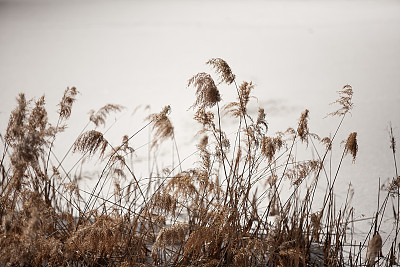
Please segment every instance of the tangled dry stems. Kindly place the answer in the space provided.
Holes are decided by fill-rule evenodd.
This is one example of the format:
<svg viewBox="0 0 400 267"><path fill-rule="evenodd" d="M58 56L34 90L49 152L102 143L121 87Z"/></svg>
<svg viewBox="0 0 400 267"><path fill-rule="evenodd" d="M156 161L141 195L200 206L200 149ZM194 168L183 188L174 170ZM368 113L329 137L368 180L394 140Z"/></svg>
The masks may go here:
<svg viewBox="0 0 400 267"><path fill-rule="evenodd" d="M350 250L344 245L353 239L353 232L348 230L354 210L349 207L352 193L343 208L336 208L333 188L337 177L329 182L322 206L315 208L314 196L327 161L327 153L333 150L335 136L322 138L310 133L308 125L309 111L305 110L300 117L297 130L291 128L274 136L268 135L268 125L264 109L260 108L255 118L248 112L253 84L245 81L238 87L229 65L221 59L212 59L206 63L214 67L221 81L237 88L238 100L225 105L226 114L222 118L219 105L221 96L211 74L200 73L189 79L188 86L195 87L196 101L192 107L196 109L194 118L202 127L199 133L201 137L197 146L199 158L194 167L174 174L170 170L147 178L148 183L136 176L126 157L137 152L129 144L136 134L123 136L121 145L113 147L100 131L94 129L83 132L74 143L72 150L87 158L97 155L105 165L91 193L80 188L79 177L72 177L63 169L62 162L48 169L51 149L58 133L64 130L64 123L70 116L77 92L75 87L67 88L59 106L59 119L55 127L48 122L44 96L35 102L26 100L23 94L18 95L16 108L11 114L4 140L4 152L1 160L0 265L30 265L57 266L61 265L182 266L335 266L365 264L394 264L397 260L399 249L394 241L386 257L382 258L382 238L377 232L377 214L374 223L376 232L367 246L350 245ZM166 106L160 113L151 114L147 119L153 131L153 146L161 147L164 142L174 141L174 128L169 118L170 107ZM339 110L330 114L344 118L353 106L351 99L353 92L351 86L347 85L340 92ZM91 111L89 119L95 128L106 123L107 114L122 110L121 106L108 104L97 112ZM293 150L294 145L306 143L305 149L321 149L319 160L299 160ZM353 131L345 142L342 158L349 153L354 163L358 150L357 133ZM229 116L238 122L238 130L233 137L225 133L221 126L221 120L229 120ZM399 175L387 186L388 196L399 199ZM114 192L110 195L103 195L106 180L113 180ZM280 193L285 183L292 192L288 199L282 199ZM395 141L392 133L391 148L395 153ZM396 238L399 231L397 216ZM320 140L320 147L312 140Z"/></svg>

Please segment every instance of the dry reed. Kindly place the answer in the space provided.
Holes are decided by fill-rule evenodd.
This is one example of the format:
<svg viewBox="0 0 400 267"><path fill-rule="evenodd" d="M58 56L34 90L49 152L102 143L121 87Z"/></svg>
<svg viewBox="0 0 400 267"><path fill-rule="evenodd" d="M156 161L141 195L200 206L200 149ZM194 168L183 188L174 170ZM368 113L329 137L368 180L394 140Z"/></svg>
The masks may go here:
<svg viewBox="0 0 400 267"><path fill-rule="evenodd" d="M309 111L305 110L301 115L297 126L271 136L268 132L267 116L261 107L256 115L248 113L254 83L244 82L237 86L236 77L227 63L220 58L208 60L221 81L236 88L237 100L224 105L225 115L221 116L219 104L222 100L218 87L209 73L202 72L190 78L187 85L195 88L194 118L202 127L197 147L198 157L188 169L180 169L182 161L159 172L160 161L154 157L154 167L147 176L138 176L133 154L140 153L130 142L148 126L154 133L148 143L162 151L164 143L171 141L178 152L174 133L175 129L169 117L171 107L167 106L159 113L149 114L147 124L134 134L122 136L122 144L113 146L96 127L106 124L106 115L123 110L121 106L108 104L96 112L90 110L88 122L93 122L95 129L82 131L72 146L73 152L84 154L77 164L84 168L84 160L97 157L104 166L92 190L88 191L81 186L82 174L72 175L51 151L57 134L65 130L65 122L71 117L72 107L78 92L75 87L66 89L59 105L59 119L55 127L48 121L44 97L27 101L24 94L18 95L16 108L12 111L3 142L4 150L1 161L0 238L0 266L57 266L61 265L92 266L317 266L395 265L398 260L400 250L396 244L399 228L398 207L394 206L395 222L394 234L384 238L394 240L390 250L383 255L383 239L379 234L378 219L383 218L387 200L382 204L371 227L376 232L367 246L356 245L349 225L354 224L350 190L345 204L337 208L334 187L344 155L351 154L354 163L358 151L357 132L351 133L345 143L342 155L333 181L326 170L332 163L327 154L336 151L335 138L346 115L352 108L352 86L346 85L339 93L339 109L331 114L343 117L333 136L322 138L318 144L313 142L320 139L308 129ZM388 196L398 200L400 179L396 168L396 176L385 188ZM237 130L234 134L227 134L222 127L221 120L238 121ZM299 147L318 155L318 160L303 158L296 150L298 144L303 142L307 145ZM323 184L321 180L328 183L321 203L315 200L316 188ZM391 130L391 148L395 156L395 139ZM282 189L290 193L288 197L281 196Z"/></svg>

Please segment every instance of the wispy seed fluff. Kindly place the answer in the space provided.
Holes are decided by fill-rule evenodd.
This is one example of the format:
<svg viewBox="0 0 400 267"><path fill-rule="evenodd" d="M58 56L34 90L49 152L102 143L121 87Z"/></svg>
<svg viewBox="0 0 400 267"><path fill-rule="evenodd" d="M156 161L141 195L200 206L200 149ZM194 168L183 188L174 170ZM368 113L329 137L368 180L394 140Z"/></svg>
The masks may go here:
<svg viewBox="0 0 400 267"><path fill-rule="evenodd" d="M263 125L265 128L265 132L267 132L268 128L268 123L266 121L265 116L266 118L265 110L263 108L259 108L258 111L258 115L256 125L259 126Z"/></svg>
<svg viewBox="0 0 400 267"><path fill-rule="evenodd" d="M77 89L74 87L70 88L66 87L68 88L64 91L64 94L60 103L59 104L59 108L60 106L59 112L60 118L64 119L68 119L70 117L71 113L72 106L76 99L76 96L78 93Z"/></svg>
<svg viewBox="0 0 400 267"><path fill-rule="evenodd" d="M354 132L349 135L345 145L345 154L351 153L349 154L351 154L353 158L353 161L354 163L357 155L358 149L357 136L357 132Z"/></svg>
<svg viewBox="0 0 400 267"><path fill-rule="evenodd" d="M119 105L112 104L108 104L100 108L96 113L94 110L90 110L89 113L90 117L90 121L91 121L97 126L101 125L105 126L105 121L108 114L112 112L118 112L125 108L124 107Z"/></svg>
<svg viewBox="0 0 400 267"><path fill-rule="evenodd" d="M262 139L261 146L261 150L264 156L266 156L269 162L271 162L276 152L283 146L283 142L281 138L279 136L277 137L272 138L270 137L265 137Z"/></svg>
<svg viewBox="0 0 400 267"><path fill-rule="evenodd" d="M232 72L230 67L227 63L227 62L220 58L213 58L206 62L206 64L212 65L215 70L216 70L217 74L219 74L221 78L221 82L226 82L224 83L230 84L235 80L235 76Z"/></svg>
<svg viewBox="0 0 400 267"><path fill-rule="evenodd" d="M98 150L100 150L100 156L103 156L107 147L108 143L106 139L104 138L103 134L97 131L93 130L91 130L80 135L74 144L73 152L79 151L83 153L89 153L89 155L93 155Z"/></svg>
<svg viewBox="0 0 400 267"><path fill-rule="evenodd" d="M168 138L172 138L174 135L174 128L168 116L171 110L171 108L169 105L164 107L160 113L151 114L146 118L153 122L153 128L155 139L152 146L155 146L157 143L157 139L161 141L162 141Z"/></svg>
<svg viewBox="0 0 400 267"><path fill-rule="evenodd" d="M330 138L329 137L326 137L322 138L320 142L324 144L327 150L331 150L332 148L332 142Z"/></svg>
<svg viewBox="0 0 400 267"><path fill-rule="evenodd" d="M309 133L308 125L309 111L307 108L301 115L298 126L297 133L301 140L306 142L308 141L307 137Z"/></svg>
<svg viewBox="0 0 400 267"><path fill-rule="evenodd" d="M203 72L195 75L188 81L188 87L192 85L196 88L196 95L197 99L193 105L193 108L197 106L201 108L208 107L212 107L221 101L221 97L213 79L209 74Z"/></svg>
<svg viewBox="0 0 400 267"><path fill-rule="evenodd" d="M11 144L24 137L25 130L24 132L25 123L28 111L28 107L29 101L26 100L25 95L26 94L20 93L17 99L18 104L17 106L12 112L10 116L8 126L6 132L5 138L8 144Z"/></svg>
<svg viewBox="0 0 400 267"><path fill-rule="evenodd" d="M235 117L244 116L247 112L247 105L250 99L250 94L254 86L251 82L244 82L239 86L238 91L238 102L233 102L225 106L225 109Z"/></svg>
<svg viewBox="0 0 400 267"><path fill-rule="evenodd" d="M342 116L348 113L353 107L352 99L353 93L352 87L349 85L345 85L341 91L338 91L340 97L334 102L330 104L334 104L337 103L341 105L341 108L334 112L328 114L327 116L334 116L339 115L337 116Z"/></svg>

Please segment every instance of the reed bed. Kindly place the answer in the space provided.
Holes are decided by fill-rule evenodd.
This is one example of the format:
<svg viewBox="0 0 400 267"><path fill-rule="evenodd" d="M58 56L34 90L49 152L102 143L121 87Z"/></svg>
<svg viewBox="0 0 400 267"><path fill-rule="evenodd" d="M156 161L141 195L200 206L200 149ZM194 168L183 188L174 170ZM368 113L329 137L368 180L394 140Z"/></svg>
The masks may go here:
<svg viewBox="0 0 400 267"><path fill-rule="evenodd" d="M17 105L11 114L6 132L2 134L0 220L0 266L245 266L396 266L399 258L399 194L400 178L397 172L396 157L396 139L390 131L391 145L396 172L391 182L378 189L386 195L372 215L370 230L361 240L356 240L354 233L354 210L351 204L353 190L350 186L345 202L338 205L334 192L342 162L348 159L356 163L358 150L357 132L349 133L347 140L337 140L337 134L352 108L353 88L346 84L339 92L339 99L334 102L338 109L328 115L341 118L330 137L320 137L308 128L309 110L302 112L296 126L271 135L268 130L268 122L264 109L259 108L257 114L250 114L249 107L255 85L251 82L238 83L229 65L223 59L215 58L207 62L219 77L217 83L209 73L200 72L188 80L189 89L194 90L196 99L189 112L193 111L195 124L199 125L194 166L183 170L175 135L175 129L169 115L171 109L168 105L158 113L150 114L143 125L137 132L122 136L122 142L118 145L111 144L97 126L106 124L106 118L110 113L122 111L122 106L109 104L97 111L91 111L88 124L61 160L53 152L59 134L65 130L78 92L75 87L67 88L58 106L58 120L54 125L48 121L44 97L28 101L22 93L17 98ZM180 159L175 165L161 171L149 170L148 176L140 177L135 173L134 148L130 145L145 128L152 131L148 153L162 149L164 144L172 144L174 154ZM103 165L90 191L81 187L79 175L72 175L62 164L71 153L80 155L77 165L84 170L86 161L96 159ZM392 202L393 230L389 236L381 236L379 231ZM223 83L237 93L236 101L223 103L219 89ZM332 168L330 156L336 148L339 152L339 165ZM236 130L227 133L223 127L226 121L233 121ZM325 187L324 195L316 202L317 186ZM390 242L388 251L383 251L383 242ZM309 160L310 151L318 157ZM152 160L159 167L157 157ZM110 192L109 183L114 187Z"/></svg>

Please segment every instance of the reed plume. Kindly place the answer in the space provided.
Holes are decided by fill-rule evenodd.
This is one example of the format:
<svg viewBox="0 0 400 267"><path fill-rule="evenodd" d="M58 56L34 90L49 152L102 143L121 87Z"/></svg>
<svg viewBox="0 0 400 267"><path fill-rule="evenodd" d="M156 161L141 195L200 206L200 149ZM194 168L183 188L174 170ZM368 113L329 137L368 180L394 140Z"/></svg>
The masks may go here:
<svg viewBox="0 0 400 267"><path fill-rule="evenodd" d="M90 121L91 121L97 126L101 125L105 125L105 121L107 116L108 115L112 112L118 112L125 108L124 106L112 104L108 104L100 108L96 113L94 110L90 110L89 112L90 116Z"/></svg>
<svg viewBox="0 0 400 267"><path fill-rule="evenodd" d="M349 135L347 140L345 144L345 154L351 153L353 160L354 163L356 158L358 150L357 136L357 132L354 132Z"/></svg>
<svg viewBox="0 0 400 267"><path fill-rule="evenodd" d="M192 84L196 89L196 100L192 107L196 107L196 106L200 108L211 107L215 106L217 103L221 101L221 97L219 91L216 86L214 81L209 74L203 72L195 75L189 79L187 87L188 86L189 88Z"/></svg>
<svg viewBox="0 0 400 267"><path fill-rule="evenodd" d="M307 108L301 115L298 126L297 131L298 136L300 137L301 141L308 143L309 128L308 127L309 110Z"/></svg>
<svg viewBox="0 0 400 267"><path fill-rule="evenodd" d="M231 113L234 117L245 116L247 113L247 106L249 102L250 98L250 94L254 86L251 82L244 82L239 86L238 93L238 102L233 102L229 104L224 107L227 113Z"/></svg>
<svg viewBox="0 0 400 267"><path fill-rule="evenodd" d="M261 142L261 150L264 156L266 156L269 162L271 162L273 159L277 151L282 148L283 143L282 139L278 136L279 137L270 138L272 137L264 137Z"/></svg>
<svg viewBox="0 0 400 267"><path fill-rule="evenodd" d="M327 116L334 116L338 115L339 116L343 116L349 112L353 107L354 106L352 102L353 90L351 86L349 85L345 85L342 90L338 91L338 92L340 96L341 97L331 104L336 104L334 103L340 104L341 108L334 112L328 114Z"/></svg>
<svg viewBox="0 0 400 267"><path fill-rule="evenodd" d="M83 153L89 153L90 157L98 151L100 151L100 156L102 157L105 153L106 147L107 149L108 144L107 140L104 137L102 133L95 130L91 130L89 131L84 133L80 135L74 144L73 152L79 151Z"/></svg>
<svg viewBox="0 0 400 267"><path fill-rule="evenodd" d="M60 116L60 118L64 119L68 119L69 118L71 114L72 106L76 99L76 95L79 93L76 88L77 87L70 87L72 88L67 87L67 88L64 92L64 94L59 104L59 110L58 112Z"/></svg>
<svg viewBox="0 0 400 267"><path fill-rule="evenodd" d="M152 145L153 147L156 146L158 141L162 142L164 140L169 138L173 138L174 134L174 128L168 116L168 115L171 111L171 107L169 105L164 107L160 113L157 113L151 114L146 118L152 122L153 126L152 128L155 133L154 132L155 139Z"/></svg>
<svg viewBox="0 0 400 267"><path fill-rule="evenodd" d="M205 63L212 66L220 76L221 82L224 82L228 84L228 85L232 83L235 79L235 75L233 74L231 69L227 62L220 58L213 58L208 61Z"/></svg>

